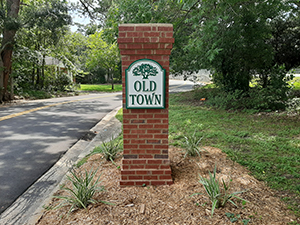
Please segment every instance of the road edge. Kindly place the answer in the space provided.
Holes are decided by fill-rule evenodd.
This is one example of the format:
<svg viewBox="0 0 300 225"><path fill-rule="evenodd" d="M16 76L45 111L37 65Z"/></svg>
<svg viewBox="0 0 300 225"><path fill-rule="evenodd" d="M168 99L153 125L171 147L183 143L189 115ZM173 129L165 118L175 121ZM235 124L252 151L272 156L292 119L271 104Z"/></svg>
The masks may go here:
<svg viewBox="0 0 300 225"><path fill-rule="evenodd" d="M66 174L73 165L92 151L95 146L99 145L103 142L110 140L112 136L116 137L122 132L122 125L120 121L115 118L115 116L121 107L117 107L110 112L98 123L92 128L89 130L97 134L91 142L80 140L73 145L47 172L32 185L8 208L0 215L0 224L36 224L43 214L44 210L43 206L49 204L54 193L59 189L60 185L64 180Z"/></svg>

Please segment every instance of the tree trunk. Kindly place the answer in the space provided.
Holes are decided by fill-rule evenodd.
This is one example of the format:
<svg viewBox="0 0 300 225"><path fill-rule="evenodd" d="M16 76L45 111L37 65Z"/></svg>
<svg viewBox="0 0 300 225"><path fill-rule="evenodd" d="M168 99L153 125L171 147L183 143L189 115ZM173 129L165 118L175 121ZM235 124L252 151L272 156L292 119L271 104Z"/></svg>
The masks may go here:
<svg viewBox="0 0 300 225"><path fill-rule="evenodd" d="M15 22L11 22L11 21L15 21L15 20L18 16L20 4L20 0L8 0L6 1L7 7L7 20L10 21L7 29L4 25L2 44L1 45L1 52L0 57L1 55L0 65L2 68L0 71L1 75L0 76L1 81L0 84L0 92L1 90L0 98L0 102L8 100L9 96L7 92L8 85L9 81L9 77L11 73L12 65L12 56L14 43L14 39L16 32L18 28L18 24Z"/></svg>
<svg viewBox="0 0 300 225"><path fill-rule="evenodd" d="M113 71L111 75L112 83L112 90L114 90L114 75Z"/></svg>

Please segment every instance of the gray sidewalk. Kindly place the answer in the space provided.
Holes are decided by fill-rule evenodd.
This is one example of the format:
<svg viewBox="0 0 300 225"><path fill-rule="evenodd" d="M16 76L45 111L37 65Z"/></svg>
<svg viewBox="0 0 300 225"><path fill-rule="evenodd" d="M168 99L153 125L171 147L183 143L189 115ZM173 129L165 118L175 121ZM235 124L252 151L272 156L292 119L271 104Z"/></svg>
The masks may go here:
<svg viewBox="0 0 300 225"><path fill-rule="evenodd" d="M51 200L53 195L59 188L59 184L62 183L68 170L78 161L91 152L94 148L102 143L110 140L112 136L116 137L121 131L122 124L115 118L116 113L122 107L118 107L105 116L99 123L90 130L91 131L98 134L91 141L79 140L75 145L70 148L62 158L46 173L38 180L24 193L6 210L0 215L0 224L4 225L20 225L29 224L27 225L35 224L43 213L43 206L48 204Z"/></svg>

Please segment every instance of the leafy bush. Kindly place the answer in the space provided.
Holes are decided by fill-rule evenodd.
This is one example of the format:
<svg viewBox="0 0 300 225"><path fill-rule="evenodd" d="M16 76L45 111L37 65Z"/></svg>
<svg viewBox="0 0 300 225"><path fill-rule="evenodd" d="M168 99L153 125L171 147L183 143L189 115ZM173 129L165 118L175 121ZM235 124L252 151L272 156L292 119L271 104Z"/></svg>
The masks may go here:
<svg viewBox="0 0 300 225"><path fill-rule="evenodd" d="M96 154L100 153L103 154L104 158L108 161L113 161L116 157L118 153L122 150L122 145L121 147L122 142L123 141L119 138L114 139L113 136L112 138L109 142L105 143L105 142L101 145L97 147L95 147L92 154Z"/></svg>
<svg viewBox="0 0 300 225"><path fill-rule="evenodd" d="M201 177L203 176L199 175L200 177L199 183L201 183L204 187L207 195L212 203L211 217L213 215L215 208L224 207L227 202L231 202L232 204L236 206L236 204L230 199L235 198L245 201L245 200L241 198L236 196L238 194L243 192L239 192L229 193L230 186L225 183L223 179L222 182L222 188L220 185L219 181L216 177L216 165L215 167L212 175L209 171L209 178ZM200 193L196 193L194 194L198 194Z"/></svg>
<svg viewBox="0 0 300 225"><path fill-rule="evenodd" d="M56 207L55 208L63 207L63 206L67 205L71 205L69 212L70 212L74 209L78 208L82 208L86 209L87 205L97 203L97 202L93 197L95 193L99 192L104 191L104 187L102 186L98 186L101 182L100 180L99 182L100 176L95 180L96 172L97 174L98 169L94 171L90 170L90 172L85 171L85 173L83 174L75 172L77 171L72 170L70 171L71 175L72 176L67 175L67 179L72 182L72 188L68 188L63 186L61 189L66 191L71 195L67 196L54 196L54 197L59 199L63 199L64 201Z"/></svg>

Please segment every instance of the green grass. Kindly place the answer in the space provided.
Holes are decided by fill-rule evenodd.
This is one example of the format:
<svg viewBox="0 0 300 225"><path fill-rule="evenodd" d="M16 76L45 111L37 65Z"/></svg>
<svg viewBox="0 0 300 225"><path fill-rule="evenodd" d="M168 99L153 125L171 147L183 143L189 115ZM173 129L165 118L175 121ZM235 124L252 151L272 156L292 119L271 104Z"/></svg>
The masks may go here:
<svg viewBox="0 0 300 225"><path fill-rule="evenodd" d="M294 90L300 90L300 77L295 77L292 82L294 86Z"/></svg>
<svg viewBox="0 0 300 225"><path fill-rule="evenodd" d="M284 199L297 216L300 216L300 155L300 121L299 116L291 117L281 114L250 114L239 112L230 112L223 110L218 110L195 104L193 97L193 92L173 94L170 97L169 126L170 143L174 145L179 145L186 135L192 135L196 129L198 136L203 136L201 143L204 146L212 146L220 148L233 160L248 168L256 178L267 183L272 188L279 191L283 196L290 196Z"/></svg>
<svg viewBox="0 0 300 225"><path fill-rule="evenodd" d="M100 85L85 84L81 84L79 90L83 91L96 92L113 92L122 91L122 85L120 84L115 84L114 86L114 90L112 90L112 85L108 84L110 85L106 85L98 84Z"/></svg>

